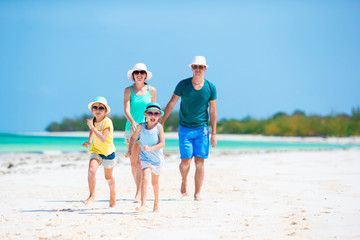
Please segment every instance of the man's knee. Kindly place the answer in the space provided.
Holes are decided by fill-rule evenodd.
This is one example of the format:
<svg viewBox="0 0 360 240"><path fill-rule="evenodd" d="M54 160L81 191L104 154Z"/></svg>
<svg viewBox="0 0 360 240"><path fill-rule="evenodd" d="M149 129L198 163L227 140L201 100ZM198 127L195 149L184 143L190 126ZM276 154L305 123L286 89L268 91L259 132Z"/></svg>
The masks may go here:
<svg viewBox="0 0 360 240"><path fill-rule="evenodd" d="M204 166L204 158L195 157L195 166L198 168L200 168Z"/></svg>
<svg viewBox="0 0 360 240"><path fill-rule="evenodd" d="M182 159L181 161L181 165L185 167L190 166L192 158L188 158L186 159Z"/></svg>

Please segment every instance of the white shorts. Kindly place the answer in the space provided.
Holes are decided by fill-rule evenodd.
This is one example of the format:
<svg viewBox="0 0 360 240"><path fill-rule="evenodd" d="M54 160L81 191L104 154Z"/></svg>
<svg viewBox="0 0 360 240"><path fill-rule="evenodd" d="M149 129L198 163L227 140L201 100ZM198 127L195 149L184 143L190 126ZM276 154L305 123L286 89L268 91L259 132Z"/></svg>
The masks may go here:
<svg viewBox="0 0 360 240"><path fill-rule="evenodd" d="M124 135L125 144L129 144L130 142L131 136L132 138L133 133L128 130L125 130ZM140 133L135 141L136 142L138 142L140 139Z"/></svg>
<svg viewBox="0 0 360 240"><path fill-rule="evenodd" d="M152 168L152 173L154 173L156 175L160 175L161 171L161 167L162 169L161 165L153 165L149 162L145 161L141 161L141 165L142 169L148 168Z"/></svg>

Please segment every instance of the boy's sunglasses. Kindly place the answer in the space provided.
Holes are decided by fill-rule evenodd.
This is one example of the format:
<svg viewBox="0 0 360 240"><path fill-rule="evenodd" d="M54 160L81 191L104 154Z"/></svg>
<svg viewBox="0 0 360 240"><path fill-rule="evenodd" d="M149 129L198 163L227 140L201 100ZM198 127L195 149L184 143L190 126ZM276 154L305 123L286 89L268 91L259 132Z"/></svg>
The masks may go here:
<svg viewBox="0 0 360 240"><path fill-rule="evenodd" d="M192 65L192 67L194 70L198 69L203 70L205 66L199 65Z"/></svg>
<svg viewBox="0 0 360 240"><path fill-rule="evenodd" d="M146 73L146 71L139 71L137 70L133 72L133 74L138 75L138 74L145 75Z"/></svg>
<svg viewBox="0 0 360 240"><path fill-rule="evenodd" d="M106 109L104 107L100 106L101 107L94 106L93 105L92 110L96 111L99 110L99 111L103 111Z"/></svg>
<svg viewBox="0 0 360 240"><path fill-rule="evenodd" d="M153 116L157 117L161 115L160 112L155 112L147 111L147 113L146 111L147 115L151 117L152 116Z"/></svg>

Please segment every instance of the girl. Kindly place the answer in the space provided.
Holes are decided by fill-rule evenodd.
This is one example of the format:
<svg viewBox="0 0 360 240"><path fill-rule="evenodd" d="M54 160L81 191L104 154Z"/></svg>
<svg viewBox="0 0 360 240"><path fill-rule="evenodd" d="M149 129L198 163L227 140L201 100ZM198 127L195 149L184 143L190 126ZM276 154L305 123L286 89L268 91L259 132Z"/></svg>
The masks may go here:
<svg viewBox="0 0 360 240"><path fill-rule="evenodd" d="M115 163L115 147L113 143L113 125L111 119L105 115L110 113L110 108L107 104L107 100L103 97L99 96L92 102L88 104L89 110L93 113L94 117L93 119L87 119L87 124L90 130L89 138L88 142L83 143L82 146L86 147L90 146L89 153L91 152L88 173L88 181L90 196L83 203L86 205L94 201L96 180L95 176L98 168L102 163L104 167L105 178L109 184L110 192L110 197L109 206L114 207L116 203L115 180L112 174Z"/></svg>
<svg viewBox="0 0 360 240"><path fill-rule="evenodd" d="M146 107L144 114L147 121L139 125L130 140L129 148L130 150L132 146L140 133L140 142L141 152L140 157L142 172L141 199L141 207L137 207L136 210L140 212L144 212L146 207L147 187L151 173L152 184L154 192L154 205L153 212L159 212L159 178L161 167L164 162L163 149L165 145L165 141L163 127L158 121L163 114L163 112L160 108L159 104L155 103L149 103ZM133 154L129 150L125 157L129 157Z"/></svg>
<svg viewBox="0 0 360 240"><path fill-rule="evenodd" d="M145 122L144 113L146 105L150 102L156 102L156 89L144 82L152 78L152 73L148 71L146 65L142 63L136 63L132 69L128 71L127 75L129 79L135 82L132 86L126 88L124 95L124 113L127 119L125 130L125 142L127 145L129 152L133 152L130 158L132 172L136 185L136 192L134 202L139 202L141 194L141 168L140 164L139 159L140 150L139 139L136 139L131 149L129 145L130 139L137 127L139 123Z"/></svg>

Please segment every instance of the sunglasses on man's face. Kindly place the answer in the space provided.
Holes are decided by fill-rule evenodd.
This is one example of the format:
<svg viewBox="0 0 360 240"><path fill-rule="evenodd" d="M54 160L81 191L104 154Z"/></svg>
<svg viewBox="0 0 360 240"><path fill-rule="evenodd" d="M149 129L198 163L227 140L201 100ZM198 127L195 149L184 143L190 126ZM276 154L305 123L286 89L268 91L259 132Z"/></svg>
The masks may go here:
<svg viewBox="0 0 360 240"><path fill-rule="evenodd" d="M149 117L153 116L157 117L161 115L160 112L156 112L148 111L146 112Z"/></svg>
<svg viewBox="0 0 360 240"><path fill-rule="evenodd" d="M194 70L199 69L199 70L203 70L205 66L199 65L192 65L192 67Z"/></svg>
<svg viewBox="0 0 360 240"><path fill-rule="evenodd" d="M103 111L106 109L104 107L100 106L101 107L94 106L93 105L92 110L96 111L99 110L99 111Z"/></svg>
<svg viewBox="0 0 360 240"><path fill-rule="evenodd" d="M140 75L145 75L146 73L146 71L137 71L137 70L133 72L135 75L142 74Z"/></svg>

